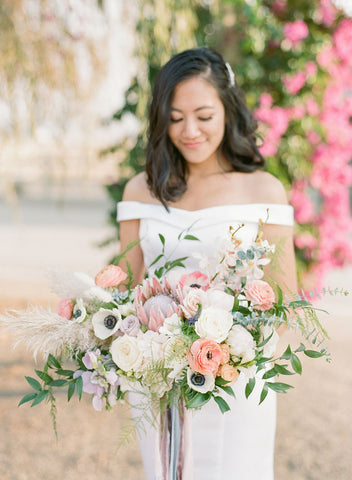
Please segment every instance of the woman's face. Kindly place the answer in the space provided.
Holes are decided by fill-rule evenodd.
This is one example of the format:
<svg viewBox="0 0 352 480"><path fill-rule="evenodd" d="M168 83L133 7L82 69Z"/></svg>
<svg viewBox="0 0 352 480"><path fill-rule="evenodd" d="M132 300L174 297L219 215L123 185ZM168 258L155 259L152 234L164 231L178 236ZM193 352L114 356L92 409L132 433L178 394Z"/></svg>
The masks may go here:
<svg viewBox="0 0 352 480"><path fill-rule="evenodd" d="M214 87L205 80L200 77L195 77L178 83L175 89L171 105L171 115L168 133L170 140L179 151L187 162L190 168L199 164L210 166L213 162L218 163L217 158L217 152L224 135L225 127L225 109Z"/></svg>

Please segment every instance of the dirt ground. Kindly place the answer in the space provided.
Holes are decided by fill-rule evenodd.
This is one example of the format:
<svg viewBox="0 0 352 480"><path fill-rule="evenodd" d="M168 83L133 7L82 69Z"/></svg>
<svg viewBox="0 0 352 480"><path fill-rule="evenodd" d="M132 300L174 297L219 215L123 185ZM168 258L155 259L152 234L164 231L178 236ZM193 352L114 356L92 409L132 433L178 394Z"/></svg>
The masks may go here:
<svg viewBox="0 0 352 480"><path fill-rule="evenodd" d="M55 440L47 403L33 408L27 404L17 408L20 398L30 390L23 376L32 374L35 364L31 355L22 348L11 349L14 339L0 328L0 480L76 480L80 479L91 480L140 480L144 479L136 439L116 453L116 448L123 425L129 424L128 409L122 406L115 408L113 412L97 412L92 408L90 398L86 395L80 403L75 397L68 405L63 394L58 395L57 407L58 441ZM321 314L331 338L327 345L333 358L330 364L321 359L304 361L302 377L292 377L295 388L278 398L278 415L275 464L276 480L352 480L352 370L350 366L350 359L352 332L352 295L346 298L329 296L322 304L330 312L329 316ZM36 237L26 236L27 252L22 252L11 232L7 232L7 249L0 250L0 313L7 308L25 308L28 301L41 305L53 304L54 298L38 279L42 272L35 274L34 263L43 259L44 248L39 245L37 239L42 238L46 246L45 258L53 258L54 251L58 252L58 245L53 244L53 237L62 246L66 260L68 255L63 237L52 230L47 238L41 230ZM95 254L93 265L91 252L79 246L79 255L70 254L70 265L83 271L94 272L103 260ZM343 286L352 289L352 269L341 272L335 272L327 281L330 286ZM79 231L76 240L87 238L87 232ZM9 259L13 248L16 252L16 261ZM29 246L32 240L36 248L30 253ZM60 264L61 258L57 256L51 261ZM74 264L77 257L83 265ZM84 264L84 258L92 260ZM293 346L298 341L293 337ZM52 243L52 253L49 248Z"/></svg>

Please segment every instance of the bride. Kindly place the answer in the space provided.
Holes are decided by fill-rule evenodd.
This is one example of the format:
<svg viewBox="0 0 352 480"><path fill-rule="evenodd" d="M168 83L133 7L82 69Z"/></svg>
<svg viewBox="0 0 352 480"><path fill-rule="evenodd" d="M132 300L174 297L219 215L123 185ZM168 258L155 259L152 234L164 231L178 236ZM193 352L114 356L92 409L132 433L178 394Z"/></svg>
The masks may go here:
<svg viewBox="0 0 352 480"><path fill-rule="evenodd" d="M244 242L254 240L258 229L259 220L267 221L264 227L265 236L271 243L280 244L280 268L266 272L272 282L279 282L289 292L297 290L292 236L293 214L282 185L275 177L263 171L264 160L257 147L255 132L256 124L248 110L230 67L218 53L206 48L195 48L177 54L163 66L155 82L149 116L149 136L146 158L146 170L128 182L122 200L117 207L122 251L135 239L141 240L126 256L134 274L135 283L141 282L149 265L160 252L160 233L166 238L166 256L182 257L187 255L186 267L199 269L197 257L205 253L209 258L216 253L230 226L244 225L239 232ZM233 387L237 398L229 400L231 411L222 415L214 401L191 415L191 439L188 452L190 461L182 476L182 480L273 480L273 459L276 417L276 396L272 391L259 406L260 378L255 391L247 400L244 395L245 378L241 375ZM145 473L147 480L163 479L156 466L156 430L146 424L146 432L138 433ZM201 241L178 240L180 232L191 227L191 233Z"/></svg>

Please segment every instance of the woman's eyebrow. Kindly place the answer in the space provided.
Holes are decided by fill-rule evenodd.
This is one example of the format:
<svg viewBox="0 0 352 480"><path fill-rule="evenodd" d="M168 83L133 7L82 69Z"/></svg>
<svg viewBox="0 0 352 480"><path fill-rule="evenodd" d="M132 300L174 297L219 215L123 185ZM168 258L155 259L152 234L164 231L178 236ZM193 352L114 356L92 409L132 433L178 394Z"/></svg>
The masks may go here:
<svg viewBox="0 0 352 480"><path fill-rule="evenodd" d="M195 112L199 111L203 109L214 109L214 107L209 105L210 106L203 106L199 107L193 111ZM171 107L171 110L176 111L182 113L182 110L178 109L174 107Z"/></svg>

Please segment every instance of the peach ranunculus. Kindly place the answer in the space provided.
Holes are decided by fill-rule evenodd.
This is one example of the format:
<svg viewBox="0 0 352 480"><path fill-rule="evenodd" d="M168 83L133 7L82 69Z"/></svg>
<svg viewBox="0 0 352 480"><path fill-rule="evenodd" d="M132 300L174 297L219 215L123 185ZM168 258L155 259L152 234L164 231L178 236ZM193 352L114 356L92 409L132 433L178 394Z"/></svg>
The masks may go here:
<svg viewBox="0 0 352 480"><path fill-rule="evenodd" d="M106 266L96 275L95 280L95 284L101 288L114 287L119 285L123 281L127 278L127 274L118 266L111 264Z"/></svg>
<svg viewBox="0 0 352 480"><path fill-rule="evenodd" d="M63 299L61 300L60 300L58 305L57 310L58 315L70 320L72 319L72 316L74 304L72 300L70 299Z"/></svg>
<svg viewBox="0 0 352 480"><path fill-rule="evenodd" d="M231 383L235 382L238 378L239 374L238 370L234 367L228 364L226 364L220 366L217 373L217 376L221 376L221 378L230 383Z"/></svg>
<svg viewBox="0 0 352 480"><path fill-rule="evenodd" d="M224 365L228 363L230 359L230 353L229 344L228 346L225 342L224 344L220 344L220 346L222 353L222 359L221 357L220 365Z"/></svg>
<svg viewBox="0 0 352 480"><path fill-rule="evenodd" d="M212 373L214 376L218 370L222 356L222 351L219 344L212 340L205 338L201 338L194 341L191 346L187 354L187 358L190 366L193 371L206 375L204 374Z"/></svg>
<svg viewBox="0 0 352 480"><path fill-rule="evenodd" d="M273 307L273 302L275 302L275 294L271 286L267 282L260 280L253 280L248 282L245 289L245 293L246 299L250 301L257 310L264 311L268 310Z"/></svg>

